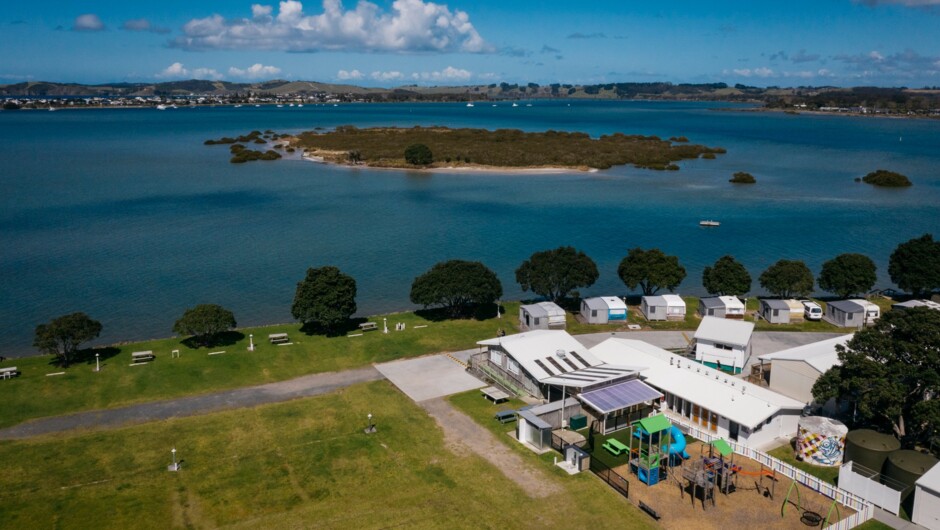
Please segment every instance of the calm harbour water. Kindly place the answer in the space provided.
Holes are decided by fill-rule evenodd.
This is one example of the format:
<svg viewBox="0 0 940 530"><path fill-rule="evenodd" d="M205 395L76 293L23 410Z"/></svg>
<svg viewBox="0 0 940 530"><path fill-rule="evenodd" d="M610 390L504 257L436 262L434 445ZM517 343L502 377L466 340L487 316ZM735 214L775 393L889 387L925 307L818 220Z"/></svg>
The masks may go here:
<svg viewBox="0 0 940 530"><path fill-rule="evenodd" d="M790 115L756 112L715 112L716 103L535 101L531 107L448 104L349 105L264 108L146 109L0 112L0 157L3 161L0 229L0 356L30 354L34 326L62 314L81 310L104 323L101 343L166 336L184 309L199 303L218 303L234 311L240 325L287 322L295 285L310 266L335 265L357 278L361 315L410 308L408 293L412 279L438 261L455 258L481 260L500 275L507 299L523 297L512 271L533 252L569 244L585 251L599 264L600 280L581 294L626 294L615 268L630 247L658 247L679 257L689 274L678 292L702 295L701 270L724 254L734 254L756 276L778 258L803 259L817 275L821 263L844 251L869 254L879 266L879 287L890 287L886 260L897 244L927 232L940 236L940 121ZM433 125L583 131L595 135L617 132L689 137L692 142L728 148L717 160L683 161L679 172L657 172L625 167L593 173L541 174L422 173L333 167L297 160L230 165L226 146L203 147L203 139L240 135L254 129L293 132L340 125ZM877 167L906 173L916 183L912 188L892 191L852 182ZM734 171L749 171L759 180L755 186L736 187L726 182ZM722 221L719 229L702 229L697 222L707 217Z"/></svg>

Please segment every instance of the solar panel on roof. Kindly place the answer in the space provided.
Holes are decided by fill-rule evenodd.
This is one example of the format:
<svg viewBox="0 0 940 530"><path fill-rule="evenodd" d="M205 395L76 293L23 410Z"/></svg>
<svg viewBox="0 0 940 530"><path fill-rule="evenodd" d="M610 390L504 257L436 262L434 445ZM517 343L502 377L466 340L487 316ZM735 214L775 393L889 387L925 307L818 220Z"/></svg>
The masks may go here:
<svg viewBox="0 0 940 530"><path fill-rule="evenodd" d="M639 380L634 379L629 381L581 394L580 398L602 413L608 413L662 397L662 394Z"/></svg>

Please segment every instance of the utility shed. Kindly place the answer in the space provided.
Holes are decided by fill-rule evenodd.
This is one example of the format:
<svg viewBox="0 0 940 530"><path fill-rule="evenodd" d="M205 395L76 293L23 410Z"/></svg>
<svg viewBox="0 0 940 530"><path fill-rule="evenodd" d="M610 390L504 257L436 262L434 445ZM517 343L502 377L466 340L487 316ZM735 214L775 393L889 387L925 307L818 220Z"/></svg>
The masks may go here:
<svg viewBox="0 0 940 530"><path fill-rule="evenodd" d="M559 306L552 302L539 302L539 303L520 306L520 310L519 317L521 329L526 330L546 329L559 330L565 329L566 325L566 320L565 311Z"/></svg>
<svg viewBox="0 0 940 530"><path fill-rule="evenodd" d="M605 297L595 297L582 300L580 313L586 323L593 324L605 324L611 321L625 321L627 317L627 306L621 299L613 296L607 296Z"/></svg>
<svg viewBox="0 0 940 530"><path fill-rule="evenodd" d="M768 322L774 324L786 324L790 322L790 307L786 301L775 299L760 299L759 315Z"/></svg>
<svg viewBox="0 0 940 530"><path fill-rule="evenodd" d="M935 465L915 482L914 502L912 516L912 522L932 530L940 530L940 465Z"/></svg>
<svg viewBox="0 0 940 530"><path fill-rule="evenodd" d="M735 319L743 319L745 312L744 304L736 297L732 296L717 296L719 297L701 298L698 307L698 313L703 317L711 316L720 318Z"/></svg>
<svg viewBox="0 0 940 530"><path fill-rule="evenodd" d="M840 327L853 327L860 328L864 326L865 322L865 307L851 300L838 301L828 302L823 315L823 319L833 325Z"/></svg>
<svg viewBox="0 0 940 530"><path fill-rule="evenodd" d="M731 320L710 316L705 316L696 331L693 340L696 361L700 362L710 367L732 371L736 374L741 372L751 355L751 340L754 324L749 322Z"/></svg>
<svg viewBox="0 0 940 530"><path fill-rule="evenodd" d="M792 348L759 356L762 368L770 363L770 389L805 403L813 403L812 388L817 379L824 373L834 366L840 364L836 348L839 344L844 346L852 337L853 333ZM826 404L830 407L835 404Z"/></svg>
<svg viewBox="0 0 940 530"><path fill-rule="evenodd" d="M684 320L686 315L686 305L683 299L679 295L671 294L656 296L644 296L641 300L641 311L649 321L675 320Z"/></svg>

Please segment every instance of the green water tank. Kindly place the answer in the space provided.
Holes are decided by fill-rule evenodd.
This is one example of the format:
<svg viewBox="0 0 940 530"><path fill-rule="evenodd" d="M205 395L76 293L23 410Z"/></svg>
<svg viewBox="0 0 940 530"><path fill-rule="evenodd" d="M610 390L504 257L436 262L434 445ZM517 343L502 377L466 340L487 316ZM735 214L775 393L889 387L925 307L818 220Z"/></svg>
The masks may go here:
<svg viewBox="0 0 940 530"><path fill-rule="evenodd" d="M899 450L889 454L884 465L883 476L892 481L881 480L890 484L893 480L906 486L901 495L901 504L910 512L913 502L914 485L918 479L938 462L937 458L931 455L912 450Z"/></svg>
<svg viewBox="0 0 940 530"><path fill-rule="evenodd" d="M570 416L568 423L571 430L577 430L585 428L587 425L587 417L582 414Z"/></svg>
<svg viewBox="0 0 940 530"><path fill-rule="evenodd" d="M881 473L885 462L889 454L900 449L900 442L893 436L866 429L861 429L848 432L845 437L844 462L852 461L876 473Z"/></svg>

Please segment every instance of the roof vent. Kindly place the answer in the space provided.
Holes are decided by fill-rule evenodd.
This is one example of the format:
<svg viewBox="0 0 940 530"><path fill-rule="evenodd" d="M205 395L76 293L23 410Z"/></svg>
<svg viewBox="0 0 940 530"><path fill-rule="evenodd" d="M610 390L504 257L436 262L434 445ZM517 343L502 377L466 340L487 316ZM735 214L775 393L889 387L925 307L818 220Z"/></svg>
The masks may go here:
<svg viewBox="0 0 940 530"><path fill-rule="evenodd" d="M566 357L566 353L564 350L560 349L556 351L556 356L561 359L563 359Z"/></svg>
<svg viewBox="0 0 940 530"><path fill-rule="evenodd" d="M745 387L742 385L741 391L742 395L745 394Z"/></svg>

